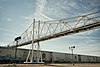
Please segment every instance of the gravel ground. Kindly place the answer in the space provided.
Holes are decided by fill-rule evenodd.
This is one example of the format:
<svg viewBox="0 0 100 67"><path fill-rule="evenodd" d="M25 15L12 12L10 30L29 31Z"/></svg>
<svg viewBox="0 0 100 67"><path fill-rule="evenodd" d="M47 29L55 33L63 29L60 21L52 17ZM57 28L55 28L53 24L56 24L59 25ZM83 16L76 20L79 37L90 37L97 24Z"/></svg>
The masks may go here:
<svg viewBox="0 0 100 67"><path fill-rule="evenodd" d="M100 67L100 63L98 64L74 64L76 65L68 64L45 64L47 65L41 64L0 64L0 67Z"/></svg>

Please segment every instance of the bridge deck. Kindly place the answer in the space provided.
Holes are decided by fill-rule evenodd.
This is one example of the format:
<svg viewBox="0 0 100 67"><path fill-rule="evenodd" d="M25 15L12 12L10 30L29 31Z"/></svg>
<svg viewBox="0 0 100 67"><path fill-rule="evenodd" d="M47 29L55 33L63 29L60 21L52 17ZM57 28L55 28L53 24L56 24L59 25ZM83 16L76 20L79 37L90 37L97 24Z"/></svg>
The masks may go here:
<svg viewBox="0 0 100 67"><path fill-rule="evenodd" d="M60 37L63 36L77 33L89 30L94 29L98 27L100 27L100 22L96 22L94 23L93 23L79 27L75 28L71 30L68 30L61 32L50 35L44 37L38 38L40 39L36 39L35 38L34 43L41 41L48 40L54 38ZM33 43L32 42L32 40L30 40L30 41L22 43L16 46L17 45L9 46L12 47L16 47L23 46L29 44Z"/></svg>

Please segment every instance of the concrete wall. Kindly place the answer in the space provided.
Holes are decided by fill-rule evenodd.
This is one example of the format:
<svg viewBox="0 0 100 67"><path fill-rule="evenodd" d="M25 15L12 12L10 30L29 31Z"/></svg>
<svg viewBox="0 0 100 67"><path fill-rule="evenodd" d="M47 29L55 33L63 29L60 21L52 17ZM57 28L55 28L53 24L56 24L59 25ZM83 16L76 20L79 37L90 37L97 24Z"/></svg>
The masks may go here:
<svg viewBox="0 0 100 67"><path fill-rule="evenodd" d="M0 48L0 56L2 56L9 55L14 56L14 50L12 49Z"/></svg>
<svg viewBox="0 0 100 67"><path fill-rule="evenodd" d="M75 54L73 55L73 59L72 59L72 55L68 53L48 52L48 51L42 51L42 57L44 62L72 62L74 58L74 62L100 62L100 57L97 57L97 56L77 55L77 54ZM14 59L15 56L15 50L14 49L2 48L0 47L0 60L2 60L2 57L5 59L6 56L6 59L11 58L11 59ZM17 50L17 56L19 58L19 60L24 60L25 61L28 54L29 50L26 50L26 49L19 49ZM34 51L34 59L36 59L36 51ZM5 57L3 57L4 55Z"/></svg>
<svg viewBox="0 0 100 67"><path fill-rule="evenodd" d="M66 61L65 57L65 53L59 53L53 52L53 61L61 62L65 62Z"/></svg>

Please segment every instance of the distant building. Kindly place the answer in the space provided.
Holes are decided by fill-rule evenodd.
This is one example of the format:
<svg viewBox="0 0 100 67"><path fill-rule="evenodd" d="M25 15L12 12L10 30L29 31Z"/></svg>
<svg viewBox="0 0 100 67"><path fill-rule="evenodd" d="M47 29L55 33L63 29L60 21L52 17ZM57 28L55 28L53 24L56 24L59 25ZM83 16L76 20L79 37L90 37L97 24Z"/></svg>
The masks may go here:
<svg viewBox="0 0 100 67"><path fill-rule="evenodd" d="M42 51L42 57L44 62L62 62L65 63L63 62L68 63L72 62L72 55L68 53L60 53L56 52ZM11 49L6 47L0 47L0 63L13 63L15 60L15 49ZM100 57L95 56L91 56L83 55L74 54L73 56L74 56L73 60L74 58L74 62L80 62L80 63L84 62L85 64L85 62L88 63L86 62L91 63L100 63ZM19 63L23 63L26 59L29 51L28 49L19 49L18 47L17 53L17 57L16 61ZM36 58L36 49L34 52L34 61Z"/></svg>

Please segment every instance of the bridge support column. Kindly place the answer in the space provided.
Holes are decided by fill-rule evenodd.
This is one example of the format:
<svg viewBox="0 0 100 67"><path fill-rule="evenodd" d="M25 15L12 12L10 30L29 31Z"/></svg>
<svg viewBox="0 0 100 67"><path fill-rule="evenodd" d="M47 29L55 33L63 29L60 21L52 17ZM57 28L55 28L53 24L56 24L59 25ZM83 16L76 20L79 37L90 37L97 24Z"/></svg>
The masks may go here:
<svg viewBox="0 0 100 67"><path fill-rule="evenodd" d="M42 60L42 54L40 49L40 45L38 41L37 43L37 63L44 63Z"/></svg>
<svg viewBox="0 0 100 67"><path fill-rule="evenodd" d="M40 45L39 42L37 42L38 43L32 46L33 48L32 49L29 49L29 52L26 60L26 62L23 63L29 63L29 64L32 64L33 63L33 64L42 64L42 63L45 63L42 61L42 53L41 54ZM37 49L36 51L34 51L34 49ZM33 47L36 46L36 48ZM32 50L33 50L33 51ZM32 53L33 52L33 53ZM36 52L36 53L35 52ZM29 60L30 60L30 61Z"/></svg>
<svg viewBox="0 0 100 67"><path fill-rule="evenodd" d="M33 63L34 65L34 63L38 64L39 62L39 64L44 63L42 60L42 53L41 55L39 40L36 45L37 46L36 49L37 49L36 53L36 57L33 56L35 56L34 51L35 48L33 47L35 46L34 41L35 37L34 39L35 35L34 37L35 32L34 34L35 30L35 20L34 18L33 25L33 29L32 42L32 49L30 49L27 57L26 62L23 63ZM39 32L40 26L40 22L39 20L38 27L38 40L39 38ZM31 57L30 62L28 62L29 57ZM31 52L30 53L30 51L31 51Z"/></svg>

